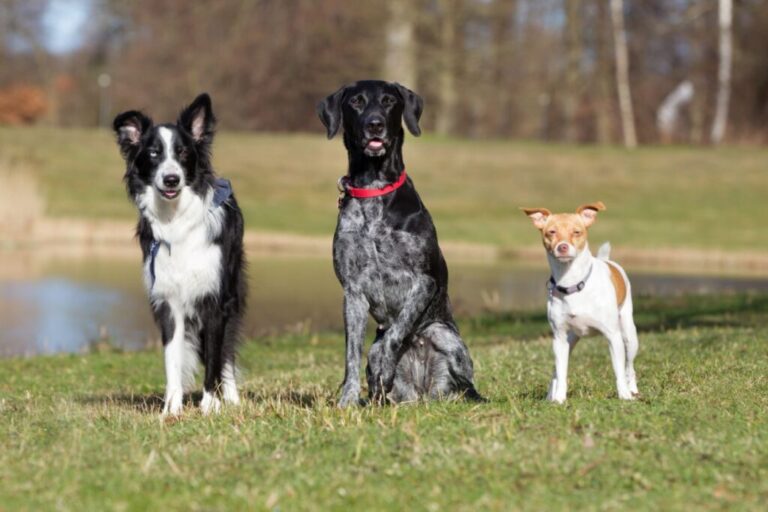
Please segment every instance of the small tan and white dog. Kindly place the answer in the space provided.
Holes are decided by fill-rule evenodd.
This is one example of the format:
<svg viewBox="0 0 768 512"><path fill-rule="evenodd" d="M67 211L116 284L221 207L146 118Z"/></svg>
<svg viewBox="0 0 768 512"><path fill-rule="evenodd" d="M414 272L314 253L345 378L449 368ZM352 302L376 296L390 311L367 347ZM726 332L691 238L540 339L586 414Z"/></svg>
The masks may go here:
<svg viewBox="0 0 768 512"><path fill-rule="evenodd" d="M634 322L630 283L624 270L610 259L610 246L607 242L600 248L596 257L591 254L587 240L587 230L595 221L598 212L606 209L605 204L598 202L581 206L573 213L552 214L547 208L521 208L541 233L551 271L547 309L549 322L553 332L553 349L555 357L555 368L547 399L562 404L566 399L569 355L581 337L600 332L608 339L619 399L632 400L638 393L633 362L638 350L638 338Z"/></svg>

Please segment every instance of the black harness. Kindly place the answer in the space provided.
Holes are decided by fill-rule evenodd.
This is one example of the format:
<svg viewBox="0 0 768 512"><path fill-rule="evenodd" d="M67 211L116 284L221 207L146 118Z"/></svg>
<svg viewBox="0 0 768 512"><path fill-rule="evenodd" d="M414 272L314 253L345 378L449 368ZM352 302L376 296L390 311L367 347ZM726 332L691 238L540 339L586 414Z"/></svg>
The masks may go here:
<svg viewBox="0 0 768 512"><path fill-rule="evenodd" d="M225 204L231 198L232 194L231 182L223 178L216 178L214 185L214 193L212 203L210 210L212 211ZM171 246L169 242L162 240L153 239L149 246L150 262L149 268L151 279L151 288L153 287L156 279L155 268L155 260L161 246L165 245L171 255Z"/></svg>

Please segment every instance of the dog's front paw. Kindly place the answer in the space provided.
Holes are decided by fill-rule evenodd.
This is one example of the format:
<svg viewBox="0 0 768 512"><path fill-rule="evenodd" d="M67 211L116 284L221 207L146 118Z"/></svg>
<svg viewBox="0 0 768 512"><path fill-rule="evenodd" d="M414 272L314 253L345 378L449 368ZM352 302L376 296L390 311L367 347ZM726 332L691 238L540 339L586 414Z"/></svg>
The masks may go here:
<svg viewBox="0 0 768 512"><path fill-rule="evenodd" d="M183 396L183 392L179 390L180 391L167 391L165 397L163 410L160 417L164 418L170 416L180 416L183 408L182 400Z"/></svg>
<svg viewBox="0 0 768 512"><path fill-rule="evenodd" d="M563 404L566 400L567 391L563 389L558 384L557 379L553 379L550 384L546 400L554 403Z"/></svg>
<svg viewBox="0 0 768 512"><path fill-rule="evenodd" d="M623 390L625 391L619 391L618 395L620 400L634 400L636 399L636 395L627 390Z"/></svg>
<svg viewBox="0 0 768 512"><path fill-rule="evenodd" d="M338 408L346 408L350 406L360 405L360 399L359 394L360 390L359 387L344 387L340 398L338 402Z"/></svg>

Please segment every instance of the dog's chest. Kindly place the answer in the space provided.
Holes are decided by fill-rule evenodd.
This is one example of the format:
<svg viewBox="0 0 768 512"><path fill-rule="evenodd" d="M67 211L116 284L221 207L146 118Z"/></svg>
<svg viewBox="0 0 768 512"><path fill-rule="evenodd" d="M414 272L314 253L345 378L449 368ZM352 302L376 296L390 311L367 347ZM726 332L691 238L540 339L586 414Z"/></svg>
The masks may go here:
<svg viewBox="0 0 768 512"><path fill-rule="evenodd" d="M340 214L334 244L334 262L339 278L346 289L352 289L363 293L371 306L371 312L378 321L385 322L397 314L412 288L416 274L423 271L425 256L425 242L415 235L403 230L395 229L386 221L381 200L369 199L364 201L353 201L344 208Z"/></svg>
<svg viewBox="0 0 768 512"><path fill-rule="evenodd" d="M192 205L180 215L167 222L163 222L156 218L149 219L154 238L158 245L155 255L150 253L144 263L144 272L145 284L152 302L165 301L182 308L190 314L196 301L204 296L217 294L220 288L221 262L221 247L213 241L220 231L223 213L221 209L211 210L202 202L198 205Z"/></svg>
<svg viewBox="0 0 768 512"><path fill-rule="evenodd" d="M609 271L606 264L595 260L592 273L583 290L569 295L563 295L554 291L550 291L551 295L548 304L548 315L551 323L558 327L571 330L580 336L587 336L614 329L618 326L619 314L615 298L615 292L609 276Z"/></svg>
<svg viewBox="0 0 768 512"><path fill-rule="evenodd" d="M589 336L603 331L613 315L606 315L604 309L599 306L599 298L592 287L576 294L565 297L551 297L548 303L548 314L550 321L559 328L570 330L580 336Z"/></svg>

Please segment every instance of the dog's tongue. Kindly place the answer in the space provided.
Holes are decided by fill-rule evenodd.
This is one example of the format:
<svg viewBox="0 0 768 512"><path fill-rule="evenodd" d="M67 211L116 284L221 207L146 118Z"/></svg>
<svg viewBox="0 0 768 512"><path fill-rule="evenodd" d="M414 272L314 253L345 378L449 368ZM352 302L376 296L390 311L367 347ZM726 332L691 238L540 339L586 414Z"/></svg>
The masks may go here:
<svg viewBox="0 0 768 512"><path fill-rule="evenodd" d="M382 147L383 146L383 142L375 139L368 142L367 146L372 149L378 149Z"/></svg>

